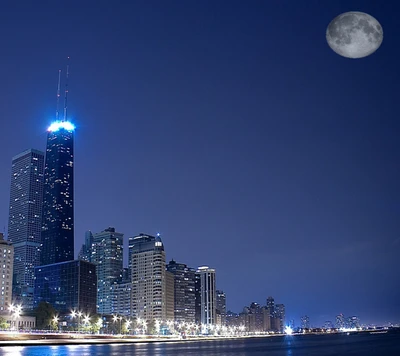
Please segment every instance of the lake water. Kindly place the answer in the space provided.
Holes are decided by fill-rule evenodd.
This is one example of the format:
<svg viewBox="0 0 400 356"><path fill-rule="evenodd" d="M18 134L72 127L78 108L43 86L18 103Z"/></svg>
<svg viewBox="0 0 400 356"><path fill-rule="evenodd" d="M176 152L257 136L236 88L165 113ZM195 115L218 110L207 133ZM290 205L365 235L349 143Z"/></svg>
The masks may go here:
<svg viewBox="0 0 400 356"><path fill-rule="evenodd" d="M146 355L153 356L259 356L263 355L274 356L319 356L348 355L353 356L357 355L368 356L400 356L400 333L375 334L361 333L362 334L308 335L300 335L264 338L202 341L198 342L189 341L158 343L132 344L90 345L46 346L18 346L0 347L0 355L15 356L110 356L135 355L142 356Z"/></svg>

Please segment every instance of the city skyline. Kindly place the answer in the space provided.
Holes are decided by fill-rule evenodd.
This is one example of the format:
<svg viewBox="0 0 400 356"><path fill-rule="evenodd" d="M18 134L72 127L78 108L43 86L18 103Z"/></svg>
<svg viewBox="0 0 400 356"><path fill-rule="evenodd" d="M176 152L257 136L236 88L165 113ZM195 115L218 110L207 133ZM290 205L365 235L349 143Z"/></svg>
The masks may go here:
<svg viewBox="0 0 400 356"><path fill-rule="evenodd" d="M176 0L168 7L157 1L151 4L118 5L111 13L102 1L96 7L71 5L60 17L74 19L74 29L58 31L60 43L44 36L54 24L53 12L60 9L37 4L32 19L14 5L8 5L9 16L0 26L9 36L5 39L6 56L1 59L4 79L8 84L0 96L0 115L7 121L1 146L0 222L7 228L11 158L26 149L45 150L46 128L54 119L56 73L66 56L71 55L73 93L70 118L77 127L75 134L75 257L84 240L86 230L101 231L107 226L113 226L127 237L143 232L160 233L166 248L167 261L173 259L192 267L207 265L217 270L218 288L226 292L228 309L238 312L252 301L263 301L269 294L285 304L287 319L299 319L303 314L319 325L339 314L359 316L362 322L398 322L400 318L396 253L400 245L398 215L399 188L398 108L395 83L398 77L396 58L399 48L395 15L398 4L382 6L372 0L299 5L285 1L281 4L256 2L246 7L235 1L229 8L220 3L187 4ZM380 49L370 57L356 61L340 58L331 51L324 39L326 27L338 13L359 9L376 17L384 28L385 38ZM293 28L302 28L301 41L290 31L283 29L274 37L269 35L288 20ZM17 29L21 21L32 26L32 34ZM29 51L36 51L35 59L26 57Z"/></svg>

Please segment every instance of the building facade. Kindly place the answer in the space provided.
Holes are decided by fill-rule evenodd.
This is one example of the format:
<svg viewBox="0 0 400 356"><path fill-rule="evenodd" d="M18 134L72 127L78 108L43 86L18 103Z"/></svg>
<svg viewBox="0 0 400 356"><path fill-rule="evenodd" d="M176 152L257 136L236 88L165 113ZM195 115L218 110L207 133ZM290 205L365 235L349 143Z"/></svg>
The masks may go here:
<svg viewBox="0 0 400 356"><path fill-rule="evenodd" d="M93 235L91 231L86 231L85 234L85 241L80 250L78 254L78 258L79 260L83 260L89 262L91 262L92 255Z"/></svg>
<svg viewBox="0 0 400 356"><path fill-rule="evenodd" d="M129 248L132 282L132 316L150 321L159 320L166 320L166 304L165 285L166 281L165 272L165 255L164 246L159 235L155 236L141 234L129 239Z"/></svg>
<svg viewBox="0 0 400 356"><path fill-rule="evenodd" d="M174 293L175 285L174 274L168 271L165 271L165 291L166 313L166 320L174 320L174 315L175 297Z"/></svg>
<svg viewBox="0 0 400 356"><path fill-rule="evenodd" d="M12 285L13 275L14 253L14 247L9 242L4 240L4 237L2 233L0 233L0 266L1 270L0 279L0 286L1 290L0 299L0 313L7 311L9 306L11 306L12 302Z"/></svg>
<svg viewBox="0 0 400 356"><path fill-rule="evenodd" d="M206 266L202 266L197 269L196 274L198 274L200 281L200 320L201 324L205 326L212 325L216 324L216 277L215 270L210 268Z"/></svg>
<svg viewBox="0 0 400 356"><path fill-rule="evenodd" d="M123 234L115 231L115 228L110 227L101 232L93 234L93 239L91 255L91 262L96 265L97 281L97 313L104 315L111 315L113 312L112 302L113 298L112 294L114 286L118 283L122 282L123 262Z"/></svg>
<svg viewBox="0 0 400 356"><path fill-rule="evenodd" d="M49 303L61 314L68 314L73 310L92 315L96 313L97 285L96 266L89 262L78 260L73 260L59 263L35 267L35 286L34 303L36 308L41 301Z"/></svg>
<svg viewBox="0 0 400 356"><path fill-rule="evenodd" d="M195 269L189 268L186 264L178 263L172 259L166 266L167 270L174 275L174 317L175 321L180 322L195 323Z"/></svg>
<svg viewBox="0 0 400 356"><path fill-rule="evenodd" d="M217 290L216 293L216 308L220 316L221 320L221 325L226 325L226 297L225 293L221 290Z"/></svg>
<svg viewBox="0 0 400 356"><path fill-rule="evenodd" d="M22 305L25 310L33 309L34 279L34 268L40 264L40 254L43 191L44 159L44 153L33 149L29 149L13 157L12 162L10 196L8 228L8 239L14 247L13 300L17 303Z"/></svg>
<svg viewBox="0 0 400 356"><path fill-rule="evenodd" d="M67 121L56 121L48 129L44 175L43 206L42 214L41 253L41 265L51 264L73 260L74 258L74 158L73 149L74 125Z"/></svg>
<svg viewBox="0 0 400 356"><path fill-rule="evenodd" d="M111 292L112 300L112 314L126 316L132 316L131 308L132 300L132 283L124 283L116 284L112 286L112 294Z"/></svg>

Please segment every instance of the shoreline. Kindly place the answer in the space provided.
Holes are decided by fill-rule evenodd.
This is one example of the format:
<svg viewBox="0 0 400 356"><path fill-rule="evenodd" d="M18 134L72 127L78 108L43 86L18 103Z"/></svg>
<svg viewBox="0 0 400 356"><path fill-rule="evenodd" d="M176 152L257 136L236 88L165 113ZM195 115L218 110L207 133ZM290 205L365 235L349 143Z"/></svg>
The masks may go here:
<svg viewBox="0 0 400 356"><path fill-rule="evenodd" d="M151 336L138 336L104 335L78 334L46 333L41 334L29 333L8 333L0 333L0 347L4 347L11 346L15 347L20 346L57 346L107 344L132 344L157 343L170 343L174 342L178 343L189 342L209 341L232 340L258 338L281 337L287 336L284 334L272 334L250 335L220 336L189 336L185 338L174 336L165 336L161 337ZM348 333L344 332L338 333L318 333L296 334L291 335L292 337L310 335L316 336L325 335L343 335L367 333L380 333L378 332L371 332L371 330L361 330ZM389 329L384 333L391 333Z"/></svg>

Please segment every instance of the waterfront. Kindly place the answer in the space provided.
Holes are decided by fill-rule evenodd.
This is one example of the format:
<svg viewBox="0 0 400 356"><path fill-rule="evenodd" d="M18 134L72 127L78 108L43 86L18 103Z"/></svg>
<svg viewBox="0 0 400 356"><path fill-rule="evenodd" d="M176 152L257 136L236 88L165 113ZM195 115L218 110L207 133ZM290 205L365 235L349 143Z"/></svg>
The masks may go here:
<svg viewBox="0 0 400 356"><path fill-rule="evenodd" d="M0 347L0 355L9 356L107 356L133 355L166 356L255 356L267 355L272 356L316 356L351 355L376 356L380 355L389 356L400 355L400 333L374 334L364 333L348 335L344 333L331 335L303 335L257 338L249 338L226 340L159 342L128 344L69 345L49 346L6 346Z"/></svg>

